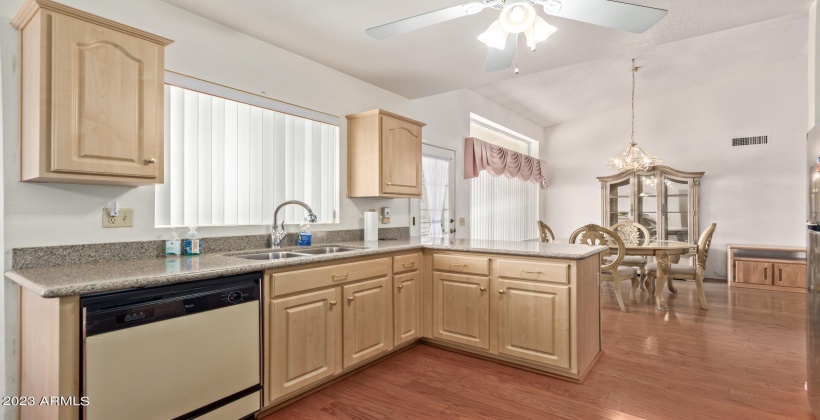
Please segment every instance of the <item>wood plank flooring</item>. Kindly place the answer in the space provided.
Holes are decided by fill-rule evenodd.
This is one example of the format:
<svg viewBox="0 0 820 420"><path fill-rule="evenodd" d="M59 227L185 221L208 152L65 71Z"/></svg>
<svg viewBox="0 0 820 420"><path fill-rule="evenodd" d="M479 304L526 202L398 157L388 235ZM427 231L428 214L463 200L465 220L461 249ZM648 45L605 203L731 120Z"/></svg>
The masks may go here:
<svg viewBox="0 0 820 420"><path fill-rule="evenodd" d="M419 345L320 391L269 416L264 419L422 419L445 418L485 419L634 419L787 419L813 418L805 393L805 295L749 289L730 288L723 282L707 282L705 288L710 310L699 310L693 282L676 281L678 295L665 294L670 310L664 313L643 302L647 292L642 292L638 304L630 304L626 313L619 311L611 283L602 288L603 322L603 355L583 384L576 384L426 345Z"/></svg>

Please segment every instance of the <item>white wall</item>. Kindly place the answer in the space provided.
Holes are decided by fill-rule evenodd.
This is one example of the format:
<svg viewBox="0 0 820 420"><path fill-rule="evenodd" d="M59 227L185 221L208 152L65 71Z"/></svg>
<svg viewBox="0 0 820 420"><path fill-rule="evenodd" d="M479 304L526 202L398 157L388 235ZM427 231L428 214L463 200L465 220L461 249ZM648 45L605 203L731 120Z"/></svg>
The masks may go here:
<svg viewBox="0 0 820 420"><path fill-rule="evenodd" d="M707 276L726 278L726 245L731 243L803 246L805 217L805 173L804 166L807 106L807 57L803 55L651 98L641 99L636 103L636 140L647 152L662 157L664 165L687 171L705 171L702 182L700 225L702 229L715 222L717 226L707 264ZM600 184L595 177L614 173L604 163L629 143L630 109L627 105L546 128L542 158L547 160L551 185L546 194L546 221L559 237L567 237L575 228L588 223L600 223ZM770 134L770 144L763 146L731 147L731 138Z"/></svg>
<svg viewBox="0 0 820 420"><path fill-rule="evenodd" d="M15 393L17 383L16 379L17 369L14 365L17 358L17 353L14 340L1 340L0 345L0 350L3 356L0 360L0 395L7 396ZM5 331L5 325L12 322L16 323L18 317L16 311L9 311L11 305L3 305L0 315L0 332ZM5 302L7 298L16 301L17 292L15 287L4 279L0 286L0 302ZM8 58L16 49L14 45L10 45L0 42L0 67L13 66L12 62ZM0 101L0 145L5 137L5 128L7 124L4 123L6 115L16 115L12 110L9 114L3 112L8 109L4 105L4 101ZM5 406L0 411L0 418L7 418L9 414L14 412L15 407ZM0 71L0 98L3 98L2 93L6 91L4 84L9 78L3 76ZM0 238L4 237L4 215L0 211ZM3 187L0 183L0 208L4 207ZM0 148L0 173L2 173L3 162L2 157L2 148ZM0 255L4 254L4 243L0 239ZM5 270L4 260L0 260L0 269ZM0 31L11 31L10 27L0 28Z"/></svg>
<svg viewBox="0 0 820 420"><path fill-rule="evenodd" d="M101 2L90 0L69 0L66 4L170 38L175 41L166 51L166 69L252 92L265 92L272 98L341 116L341 174L346 173L346 127L344 115L380 107L399 113L407 113L409 100L283 50L223 27L157 0L126 0L114 2ZM154 229L154 186L131 188L125 187L18 183L18 155L16 119L8 119L10 137L5 143L5 168L4 177L7 195L12 198L6 207L6 249L15 247L160 239L167 235L167 231ZM409 200L347 199L346 182L341 182L340 224L316 229L351 229L361 227L361 210L388 205L394 209L391 227L408 225ZM135 208L135 227L131 229L101 229L101 212L106 203L117 199L122 207ZM270 226L201 229L203 236L217 236L266 233ZM10 109L19 108L16 97L19 75L10 73L10 66L3 66L4 75L14 80L5 94ZM5 44L17 45L16 31L3 31ZM22 0L8 2L20 4Z"/></svg>
<svg viewBox="0 0 820 420"><path fill-rule="evenodd" d="M421 120L428 123L423 132L424 140L429 143L455 150L456 174L456 219L465 218L465 226L459 226L456 221L456 238L469 238L470 192L470 180L464 180L464 138L470 136L470 112L475 113L485 118L540 142L544 137L543 128L471 90L459 90L417 99L411 102L411 112ZM544 206L542 201L541 210Z"/></svg>

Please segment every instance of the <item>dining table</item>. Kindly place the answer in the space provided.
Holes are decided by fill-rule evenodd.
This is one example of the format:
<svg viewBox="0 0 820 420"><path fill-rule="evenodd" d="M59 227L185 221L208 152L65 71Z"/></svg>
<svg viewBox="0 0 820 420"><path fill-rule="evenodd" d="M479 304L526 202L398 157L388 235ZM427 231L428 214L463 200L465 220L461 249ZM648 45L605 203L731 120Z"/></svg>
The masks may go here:
<svg viewBox="0 0 820 420"><path fill-rule="evenodd" d="M668 240L650 240L645 244L625 243L625 255L640 256L653 256L658 266L656 280L654 284L649 284L649 296L646 303L651 303L653 297L658 309L663 310L668 310L662 291L665 283L671 293L677 293L677 290L670 280L669 276L671 265L674 262L681 256L697 251L697 245L692 243ZM611 251L617 252L619 247L615 246L610 246Z"/></svg>

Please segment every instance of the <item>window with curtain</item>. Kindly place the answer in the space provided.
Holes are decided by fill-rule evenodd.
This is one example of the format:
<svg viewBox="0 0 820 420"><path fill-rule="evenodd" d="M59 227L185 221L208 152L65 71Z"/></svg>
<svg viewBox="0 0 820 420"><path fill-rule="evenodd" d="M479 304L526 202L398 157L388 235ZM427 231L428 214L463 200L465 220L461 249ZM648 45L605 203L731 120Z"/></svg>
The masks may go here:
<svg viewBox="0 0 820 420"><path fill-rule="evenodd" d="M274 207L285 200L301 200L311 206L321 223L338 223L338 156L339 130L338 125L293 115L262 106L266 102L277 102L256 96L253 100L263 104L253 104L225 98L225 91L215 95L167 84L165 88L165 184L156 187L156 227L251 225L271 225ZM301 223L306 212L298 206L287 206L280 213L287 223ZM254 96L236 90L238 96Z"/></svg>
<svg viewBox="0 0 820 420"><path fill-rule="evenodd" d="M536 223L539 213L539 184L503 175L496 176L487 171L482 170L471 180L470 217L471 238L478 239L519 241L538 237ZM473 115L471 119L471 135L488 143L530 156L537 156L537 142L507 130L479 117Z"/></svg>

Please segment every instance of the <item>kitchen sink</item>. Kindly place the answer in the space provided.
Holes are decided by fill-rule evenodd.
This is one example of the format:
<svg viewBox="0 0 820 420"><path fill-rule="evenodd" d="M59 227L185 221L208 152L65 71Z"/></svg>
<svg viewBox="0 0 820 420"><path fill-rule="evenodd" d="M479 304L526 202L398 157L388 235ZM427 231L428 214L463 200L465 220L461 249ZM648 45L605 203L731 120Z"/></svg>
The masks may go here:
<svg viewBox="0 0 820 420"><path fill-rule="evenodd" d="M273 260L293 258L304 257L334 253L354 251L359 248L355 248L338 246L330 246L326 247L321 247L300 249L288 251L270 252L246 255L238 255L235 257L239 258L255 260Z"/></svg>
<svg viewBox="0 0 820 420"><path fill-rule="evenodd" d="M307 254L303 254L291 252L268 252L264 253L236 256L238 258L248 259L255 260L274 260L292 258L303 257L307 257Z"/></svg>
<svg viewBox="0 0 820 420"><path fill-rule="evenodd" d="M295 251L300 254L316 255L343 252L355 251L357 248L344 247L340 246L329 246L327 247L322 247L302 249Z"/></svg>

